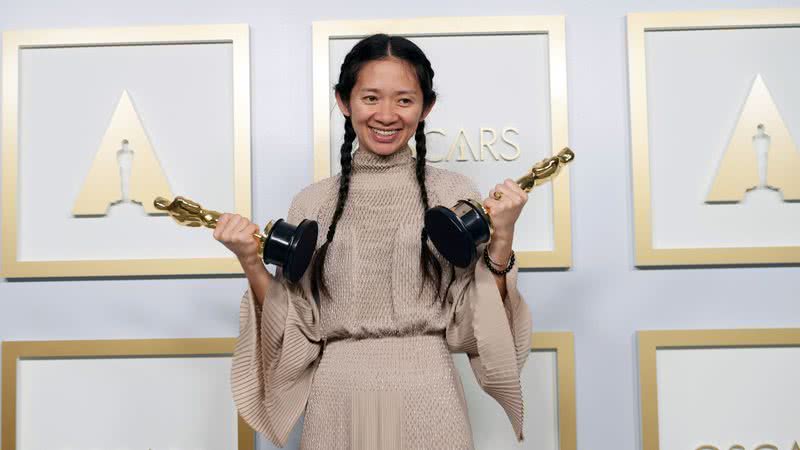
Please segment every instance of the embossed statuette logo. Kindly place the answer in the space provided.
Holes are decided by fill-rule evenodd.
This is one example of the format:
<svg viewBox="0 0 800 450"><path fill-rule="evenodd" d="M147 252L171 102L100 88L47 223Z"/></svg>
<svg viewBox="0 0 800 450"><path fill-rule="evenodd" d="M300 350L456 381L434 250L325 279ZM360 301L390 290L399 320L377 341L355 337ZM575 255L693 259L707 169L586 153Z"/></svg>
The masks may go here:
<svg viewBox="0 0 800 450"><path fill-rule="evenodd" d="M145 131L144 127L127 91L123 91L83 185L73 207L73 216L102 216L106 214L110 206L120 203L134 202L140 204L148 214L163 214L152 205L152 199L159 196L172 197L168 182Z"/></svg>
<svg viewBox="0 0 800 450"><path fill-rule="evenodd" d="M719 167L706 200L707 203L734 203L742 201L748 192L756 190L770 190L780 192L784 201L800 201L800 154L778 109L762 77L758 75L754 81Z"/></svg>

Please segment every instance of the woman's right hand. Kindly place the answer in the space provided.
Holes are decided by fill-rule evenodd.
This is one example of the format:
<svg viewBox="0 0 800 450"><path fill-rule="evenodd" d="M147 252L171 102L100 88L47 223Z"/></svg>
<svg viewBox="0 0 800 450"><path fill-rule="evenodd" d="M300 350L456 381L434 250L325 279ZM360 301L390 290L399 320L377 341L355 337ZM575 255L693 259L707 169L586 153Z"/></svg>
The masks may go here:
<svg viewBox="0 0 800 450"><path fill-rule="evenodd" d="M214 238L220 242L227 248L236 255L243 267L256 264L261 265L262 263L258 254L259 242L254 236L259 231L259 227L246 218L236 214L225 213L220 215L217 221L216 227L213 233Z"/></svg>
<svg viewBox="0 0 800 450"><path fill-rule="evenodd" d="M259 232L259 227L246 218L236 214L223 213L219 217L213 234L214 238L220 242L236 255L248 280L252 292L258 305L262 305L273 276L267 271L258 253L259 241L253 236Z"/></svg>

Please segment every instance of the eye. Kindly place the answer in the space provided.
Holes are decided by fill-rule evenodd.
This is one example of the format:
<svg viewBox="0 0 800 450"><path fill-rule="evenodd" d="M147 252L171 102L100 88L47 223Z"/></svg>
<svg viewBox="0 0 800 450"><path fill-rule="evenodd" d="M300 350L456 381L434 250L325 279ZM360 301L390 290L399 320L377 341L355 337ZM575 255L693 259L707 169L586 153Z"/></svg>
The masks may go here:
<svg viewBox="0 0 800 450"><path fill-rule="evenodd" d="M369 95L364 97L363 96L363 100L367 103L370 104L377 102L378 99L377 96L373 95Z"/></svg>
<svg viewBox="0 0 800 450"><path fill-rule="evenodd" d="M406 106L413 104L413 100L409 98L401 98L399 101L401 105Z"/></svg>

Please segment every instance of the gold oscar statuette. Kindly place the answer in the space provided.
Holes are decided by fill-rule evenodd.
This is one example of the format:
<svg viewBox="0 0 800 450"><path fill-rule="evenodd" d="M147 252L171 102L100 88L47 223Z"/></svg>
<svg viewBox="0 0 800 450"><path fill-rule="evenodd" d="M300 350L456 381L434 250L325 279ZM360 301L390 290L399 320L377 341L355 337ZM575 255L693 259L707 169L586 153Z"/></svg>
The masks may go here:
<svg viewBox="0 0 800 450"><path fill-rule="evenodd" d="M439 252L450 262L458 267L467 267L477 258L477 246L490 241L493 231L493 227L490 216L481 203L472 199L458 201L454 207L437 206L428 210L425 215L425 226L431 241ZM574 159L575 155L571 149L565 147L556 155L538 162L523 176L515 181L525 192L529 192L535 187L551 180L560 172L563 167ZM494 198L498 200L502 198L502 193L495 191Z"/></svg>
<svg viewBox="0 0 800 450"><path fill-rule="evenodd" d="M274 264L283 268L283 273L289 281L294 282L300 279L307 269L316 246L318 231L318 225L316 221L310 220L302 220L300 224L296 226L288 223L282 219L266 224L263 233L257 233L252 236L259 242L259 255L266 264ZM211 210L203 209L201 205L187 198L179 196L170 201L162 197L157 197L153 203L156 208L169 214L178 224L190 227L198 227L215 228L221 213Z"/></svg>

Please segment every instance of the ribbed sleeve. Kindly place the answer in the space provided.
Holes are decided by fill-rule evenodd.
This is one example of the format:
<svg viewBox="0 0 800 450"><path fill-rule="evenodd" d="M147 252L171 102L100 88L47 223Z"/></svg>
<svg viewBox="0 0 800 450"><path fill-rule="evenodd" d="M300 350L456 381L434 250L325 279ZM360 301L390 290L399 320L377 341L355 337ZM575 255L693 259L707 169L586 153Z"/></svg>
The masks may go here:
<svg viewBox="0 0 800 450"><path fill-rule="evenodd" d="M309 396L313 374L317 366L317 358L321 350L318 310L305 289L285 281L279 270L277 276L269 283L262 307L258 305L249 289L243 296L240 306L240 328L232 363L231 380L234 401L240 415L256 431L264 435L277 446L282 447L286 444L289 434L304 410ZM287 221L296 225L301 219L301 205L294 201ZM307 285L307 273L301 282Z"/></svg>
<svg viewBox="0 0 800 450"><path fill-rule="evenodd" d="M470 266L458 272L451 290L452 302L446 333L447 343L452 352L463 352L467 354L474 374L480 386L501 405L509 418L518 441L523 440L523 418L524 412L520 378L520 372L530 352L531 318L529 309L517 288L518 267L514 267L506 276L507 295L502 300L493 275L488 269L480 258ZM460 193L462 199L471 198L479 201L480 197L471 181L465 180L450 191ZM484 245L478 249L478 255L482 254Z"/></svg>
<svg viewBox="0 0 800 450"><path fill-rule="evenodd" d="M516 268L506 275L507 297L501 300L494 278L481 260L473 268L474 278L468 281L464 289L453 300L449 322L446 333L448 347L454 352L465 352L468 356L473 373L482 389L495 399L506 412L518 440L523 440L523 404L520 380L520 372L530 350L531 321L529 309L516 288Z"/></svg>

